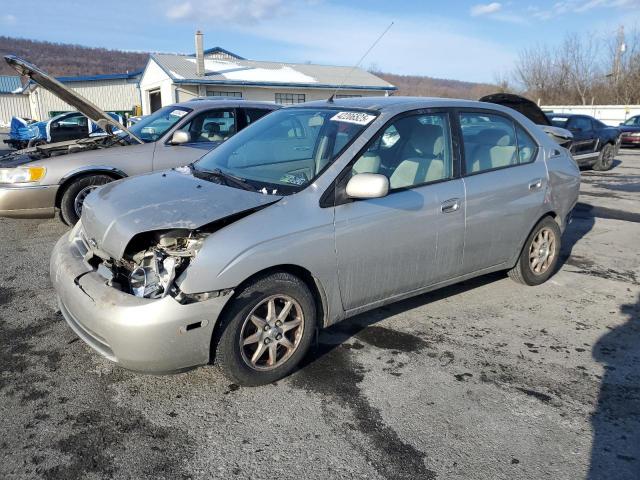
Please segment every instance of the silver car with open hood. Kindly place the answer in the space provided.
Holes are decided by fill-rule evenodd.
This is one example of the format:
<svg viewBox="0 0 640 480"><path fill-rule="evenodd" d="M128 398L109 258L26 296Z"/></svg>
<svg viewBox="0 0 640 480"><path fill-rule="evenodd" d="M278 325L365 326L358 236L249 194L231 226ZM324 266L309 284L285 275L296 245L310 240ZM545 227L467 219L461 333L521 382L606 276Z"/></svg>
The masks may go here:
<svg viewBox="0 0 640 480"><path fill-rule="evenodd" d="M108 184L87 198L80 223L56 244L51 261L51 275L65 320L80 337L103 356L129 369L159 373L179 370L215 361L232 380L244 385L266 384L289 374L306 354L316 331L357 313L492 271L507 270L516 281L535 286L549 279L558 264L562 234L578 198L579 170L570 155L527 118L512 109L486 103L459 100L397 97L375 97L307 103L278 110L253 124L187 168L149 174Z"/></svg>
<svg viewBox="0 0 640 480"><path fill-rule="evenodd" d="M0 216L18 218L49 218L59 211L66 224L75 224L81 213L84 200L95 188L118 179L139 174L188 164L199 158L250 123L280 107L266 102L248 102L240 100L208 100L188 101L164 107L127 129L91 102L33 65L15 56L8 56L4 59L21 74L28 77L92 120L107 132L106 136L54 143L16 151L0 157Z"/></svg>

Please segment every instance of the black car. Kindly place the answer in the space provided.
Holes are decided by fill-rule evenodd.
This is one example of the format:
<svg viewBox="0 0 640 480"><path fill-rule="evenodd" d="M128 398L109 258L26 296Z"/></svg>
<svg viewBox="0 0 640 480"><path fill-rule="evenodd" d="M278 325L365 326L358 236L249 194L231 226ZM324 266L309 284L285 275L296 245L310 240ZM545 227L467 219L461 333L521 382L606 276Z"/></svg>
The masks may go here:
<svg viewBox="0 0 640 480"><path fill-rule="evenodd" d="M640 114L635 116L631 117L624 122L620 124L619 128L621 132L621 144L625 146L635 146L640 145Z"/></svg>
<svg viewBox="0 0 640 480"><path fill-rule="evenodd" d="M552 125L569 130L573 135L573 142L570 150L577 163L582 167L590 167L596 170L609 170L619 149L621 133L619 128L609 126L591 116L579 114L546 113Z"/></svg>

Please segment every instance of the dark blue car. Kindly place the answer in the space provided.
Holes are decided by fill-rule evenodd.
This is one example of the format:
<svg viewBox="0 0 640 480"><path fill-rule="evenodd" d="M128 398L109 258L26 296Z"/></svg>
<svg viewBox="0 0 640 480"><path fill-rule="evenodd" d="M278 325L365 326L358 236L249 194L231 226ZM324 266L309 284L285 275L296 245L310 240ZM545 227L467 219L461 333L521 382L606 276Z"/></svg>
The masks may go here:
<svg viewBox="0 0 640 480"><path fill-rule="evenodd" d="M612 166L619 149L621 133L619 128L609 126L591 116L580 114L556 113L548 113L547 116L554 126L567 129L573 134L573 142L570 150L577 163L582 167L589 167L595 170L609 170Z"/></svg>

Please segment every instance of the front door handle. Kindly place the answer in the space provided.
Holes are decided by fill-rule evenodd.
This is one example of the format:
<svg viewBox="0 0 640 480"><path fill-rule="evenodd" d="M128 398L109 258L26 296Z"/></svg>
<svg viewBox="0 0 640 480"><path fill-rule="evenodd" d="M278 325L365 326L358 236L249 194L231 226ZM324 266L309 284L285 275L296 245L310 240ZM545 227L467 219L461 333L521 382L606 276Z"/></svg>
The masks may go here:
<svg viewBox="0 0 640 480"><path fill-rule="evenodd" d="M460 208L460 199L456 198L454 198L446 201L441 204L441 212L444 213L453 213L459 210Z"/></svg>
<svg viewBox="0 0 640 480"><path fill-rule="evenodd" d="M540 178L534 180L529 183L529 190L533 191L538 190L542 188L542 179Z"/></svg>

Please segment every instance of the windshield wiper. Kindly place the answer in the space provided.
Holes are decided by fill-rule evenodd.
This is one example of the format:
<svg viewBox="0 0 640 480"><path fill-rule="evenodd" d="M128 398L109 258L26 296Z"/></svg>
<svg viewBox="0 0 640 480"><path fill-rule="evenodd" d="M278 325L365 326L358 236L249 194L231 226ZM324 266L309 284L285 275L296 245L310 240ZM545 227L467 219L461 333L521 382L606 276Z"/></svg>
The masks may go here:
<svg viewBox="0 0 640 480"><path fill-rule="evenodd" d="M225 172L218 168L211 170L201 169L197 169L192 163L190 166L192 170L199 173L223 179L228 186L232 186L233 185L239 188L244 189L250 191L257 191L257 188L250 184L245 180L229 173Z"/></svg>

